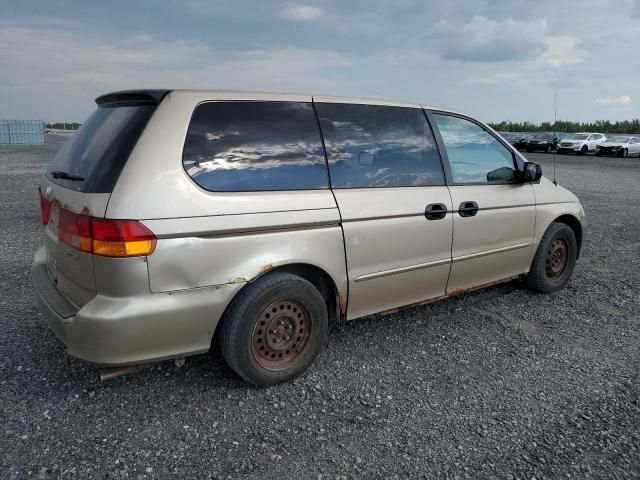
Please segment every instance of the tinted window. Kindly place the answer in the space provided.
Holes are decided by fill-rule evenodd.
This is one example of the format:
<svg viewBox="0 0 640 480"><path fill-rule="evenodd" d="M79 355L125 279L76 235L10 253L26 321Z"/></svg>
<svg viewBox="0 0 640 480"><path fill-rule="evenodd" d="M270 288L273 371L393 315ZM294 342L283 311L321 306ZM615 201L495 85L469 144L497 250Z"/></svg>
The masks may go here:
<svg viewBox="0 0 640 480"><path fill-rule="evenodd" d="M320 121L329 160L329 167L332 186L336 188L391 187L444 185L444 178L440 159L432 132L421 109L383 106L324 103L317 103L316 107Z"/></svg>
<svg viewBox="0 0 640 480"><path fill-rule="evenodd" d="M515 175L513 153L508 149L493 136L477 124L462 118L441 114L433 115L444 142L452 173L453 182L458 184L471 183L501 183L513 181Z"/></svg>
<svg viewBox="0 0 640 480"><path fill-rule="evenodd" d="M134 106L100 107L96 110L58 153L47 170L47 177L54 182L72 189L88 193L111 193L118 178L133 148L154 110L155 105L138 105ZM53 177L52 172L63 172L77 178L74 180Z"/></svg>
<svg viewBox="0 0 640 480"><path fill-rule="evenodd" d="M195 110L189 126L183 156L183 165L188 174L203 188L213 191L258 191L316 189L328 188L328 175L318 127L312 105L308 103L286 102L238 102L210 102L199 105Z"/></svg>

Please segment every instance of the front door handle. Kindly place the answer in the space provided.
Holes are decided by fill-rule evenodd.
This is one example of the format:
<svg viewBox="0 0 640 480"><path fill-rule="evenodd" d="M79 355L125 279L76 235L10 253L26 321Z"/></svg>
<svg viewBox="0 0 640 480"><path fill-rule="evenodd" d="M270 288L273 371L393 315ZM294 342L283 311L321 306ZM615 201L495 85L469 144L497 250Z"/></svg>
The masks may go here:
<svg viewBox="0 0 640 480"><path fill-rule="evenodd" d="M445 219L447 212L447 208L445 204L439 203L428 204L425 210L425 217L429 220L436 220Z"/></svg>
<svg viewBox="0 0 640 480"><path fill-rule="evenodd" d="M471 217L476 215L479 209L479 207L477 203L473 201L465 201L460 204L458 211L461 217Z"/></svg>

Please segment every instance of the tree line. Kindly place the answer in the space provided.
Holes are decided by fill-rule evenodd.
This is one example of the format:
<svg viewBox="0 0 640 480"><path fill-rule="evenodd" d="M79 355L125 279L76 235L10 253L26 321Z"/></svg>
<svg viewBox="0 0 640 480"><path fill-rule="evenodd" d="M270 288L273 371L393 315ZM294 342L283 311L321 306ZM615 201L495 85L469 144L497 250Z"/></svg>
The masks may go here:
<svg viewBox="0 0 640 480"><path fill-rule="evenodd" d="M600 120L593 122L574 122L570 121L544 122L538 124L530 122L510 122L488 123L494 130L506 132L565 132L569 133L584 132L615 133L636 134L640 134L640 119L611 122L607 120Z"/></svg>

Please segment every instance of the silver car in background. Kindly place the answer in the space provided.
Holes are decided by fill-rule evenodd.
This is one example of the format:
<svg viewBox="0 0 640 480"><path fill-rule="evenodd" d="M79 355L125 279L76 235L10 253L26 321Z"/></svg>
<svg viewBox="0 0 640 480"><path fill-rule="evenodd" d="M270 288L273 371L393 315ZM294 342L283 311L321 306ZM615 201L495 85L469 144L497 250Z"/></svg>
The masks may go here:
<svg viewBox="0 0 640 480"><path fill-rule="evenodd" d="M558 143L557 148L557 153L574 153L580 155L585 155L588 153L594 153L599 145L606 141L606 135L599 133L574 133L569 135Z"/></svg>
<svg viewBox="0 0 640 480"><path fill-rule="evenodd" d="M111 93L97 98L98 108L50 164L39 186L44 244L36 253L32 275L36 293L49 324L71 355L107 367L138 365L208 352L215 335L225 360L243 379L261 386L289 380L303 373L320 353L331 321L348 321L434 300L520 277L536 292L553 292L567 284L579 255L585 228L585 214L576 196L542 176L540 166L529 162L487 125L458 112L419 104L354 98L225 91L144 90Z"/></svg>
<svg viewBox="0 0 640 480"><path fill-rule="evenodd" d="M640 156L640 138L632 136L622 135L610 136L605 142L604 142L597 146L595 154L598 156L619 156L623 157L634 156Z"/></svg>

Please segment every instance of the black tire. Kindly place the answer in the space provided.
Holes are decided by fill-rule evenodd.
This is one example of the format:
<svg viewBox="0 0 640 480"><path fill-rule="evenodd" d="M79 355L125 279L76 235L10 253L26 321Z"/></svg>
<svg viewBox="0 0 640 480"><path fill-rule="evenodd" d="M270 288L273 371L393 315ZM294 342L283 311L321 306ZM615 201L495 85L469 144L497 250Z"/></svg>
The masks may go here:
<svg viewBox="0 0 640 480"><path fill-rule="evenodd" d="M222 319L220 327L220 346L222 355L230 368L246 381L259 386L268 386L294 379L306 371L319 354L326 340L328 331L328 314L324 299L314 285L299 276L282 272L273 272L246 286L235 298Z"/></svg>
<svg viewBox="0 0 640 480"><path fill-rule="evenodd" d="M577 241L573 230L567 224L554 222L549 227L542 238L533 260L530 270L525 279L527 286L536 291L544 293L551 293L563 288L571 277L577 258ZM560 256L560 266L556 262Z"/></svg>
<svg viewBox="0 0 640 480"><path fill-rule="evenodd" d="M623 151L622 156L623 158L627 158L628 156L628 149L625 148Z"/></svg>
<svg viewBox="0 0 640 480"><path fill-rule="evenodd" d="M600 151L596 150L595 155L595 156L599 157L603 155L602 154Z"/></svg>
<svg viewBox="0 0 640 480"><path fill-rule="evenodd" d="M588 152L588 148L585 144L581 149L579 153L579 155L586 155Z"/></svg>
<svg viewBox="0 0 640 480"><path fill-rule="evenodd" d="M554 149L553 150L553 146L549 145L546 149L546 153L552 153Z"/></svg>

